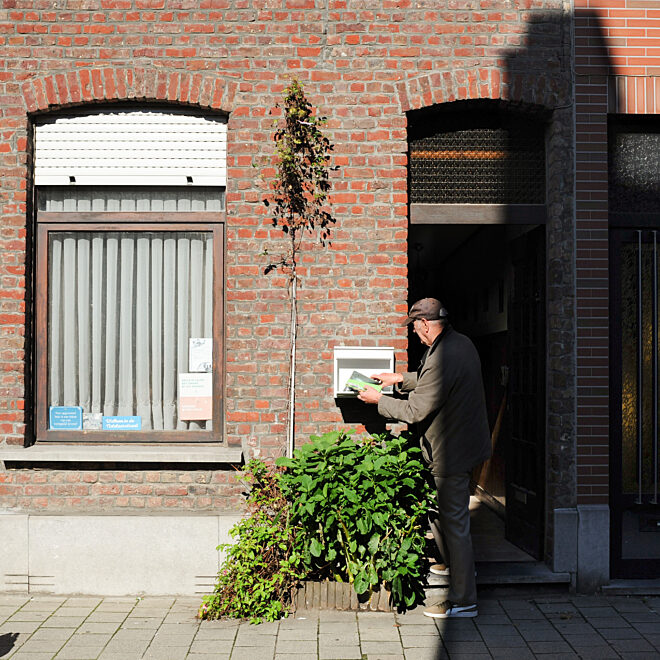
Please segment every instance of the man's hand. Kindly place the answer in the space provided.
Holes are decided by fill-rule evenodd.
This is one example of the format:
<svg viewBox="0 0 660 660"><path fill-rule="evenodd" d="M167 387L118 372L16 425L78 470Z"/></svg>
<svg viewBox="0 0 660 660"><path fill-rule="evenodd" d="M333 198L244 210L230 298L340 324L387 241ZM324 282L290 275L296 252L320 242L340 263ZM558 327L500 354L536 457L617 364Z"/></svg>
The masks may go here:
<svg viewBox="0 0 660 660"><path fill-rule="evenodd" d="M395 384L403 381L403 375L399 373L382 373L369 376L378 381L385 387L391 386Z"/></svg>
<svg viewBox="0 0 660 660"><path fill-rule="evenodd" d="M372 386L366 385L364 389L358 394L358 399L366 403L376 404L380 399L383 396L382 393L376 390Z"/></svg>

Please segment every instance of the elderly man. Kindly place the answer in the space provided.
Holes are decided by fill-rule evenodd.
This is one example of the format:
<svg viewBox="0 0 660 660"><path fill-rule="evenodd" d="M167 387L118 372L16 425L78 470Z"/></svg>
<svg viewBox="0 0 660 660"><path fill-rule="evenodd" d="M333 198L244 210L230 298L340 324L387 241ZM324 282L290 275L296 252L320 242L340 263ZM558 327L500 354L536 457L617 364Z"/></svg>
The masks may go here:
<svg viewBox="0 0 660 660"><path fill-rule="evenodd" d="M411 307L405 325L412 323L415 332L427 349L416 372L402 373L383 373L372 376L386 386L395 385L399 391L408 393L407 398L399 399L385 395L368 386L357 397L366 403L377 404L379 414L388 419L417 425L423 455L433 477L437 491L438 517L431 521L431 527L438 549L441 563L431 566L431 573L450 576L450 584L447 600L427 608L423 613L432 618L475 617L478 613L473 550L470 534L469 499L469 482L472 468L490 457L491 447L479 355L470 339L452 329L447 320L447 312L436 298L423 298Z"/></svg>

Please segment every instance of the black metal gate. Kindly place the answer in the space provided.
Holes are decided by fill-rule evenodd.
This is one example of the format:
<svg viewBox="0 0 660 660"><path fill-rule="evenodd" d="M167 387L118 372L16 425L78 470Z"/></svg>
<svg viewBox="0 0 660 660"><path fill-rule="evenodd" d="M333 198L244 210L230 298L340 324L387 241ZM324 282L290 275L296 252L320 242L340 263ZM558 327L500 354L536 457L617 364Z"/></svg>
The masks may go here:
<svg viewBox="0 0 660 660"><path fill-rule="evenodd" d="M612 519L611 552L613 577L636 578L660 576L660 506L658 497L659 369L658 350L659 320L660 229L613 229L610 234L611 264L610 306L611 310L611 511Z"/></svg>

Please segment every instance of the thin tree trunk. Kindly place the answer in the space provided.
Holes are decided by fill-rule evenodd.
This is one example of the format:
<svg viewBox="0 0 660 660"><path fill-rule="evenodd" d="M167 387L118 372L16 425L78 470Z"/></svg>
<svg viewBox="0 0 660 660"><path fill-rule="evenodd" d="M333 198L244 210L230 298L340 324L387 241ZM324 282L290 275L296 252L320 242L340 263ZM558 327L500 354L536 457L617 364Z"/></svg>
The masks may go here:
<svg viewBox="0 0 660 660"><path fill-rule="evenodd" d="M290 348L289 383L288 422L287 447L287 456L291 458L293 454L295 442L295 391L296 357L297 323L297 284L296 261L295 238L295 232L292 232L292 241L291 304Z"/></svg>

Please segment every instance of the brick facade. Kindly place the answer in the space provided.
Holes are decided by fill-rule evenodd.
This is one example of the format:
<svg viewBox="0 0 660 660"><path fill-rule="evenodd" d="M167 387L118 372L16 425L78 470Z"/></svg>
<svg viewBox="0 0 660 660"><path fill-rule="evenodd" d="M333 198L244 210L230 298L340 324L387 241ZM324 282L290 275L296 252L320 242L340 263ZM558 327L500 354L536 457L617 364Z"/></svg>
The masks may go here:
<svg viewBox="0 0 660 660"><path fill-rule="evenodd" d="M24 276L31 259L30 119L44 112L107 101L168 102L187 105L228 114L228 167L226 269L225 439L250 454L275 455L283 452L287 379L288 313L286 289L282 277L263 275L264 246L275 252L282 241L279 231L271 228L261 201L262 190L253 163L266 175L274 118L269 114L291 76L299 77L319 112L328 117L327 131L335 147L332 202L337 224L327 251L310 243L302 274L296 428L298 440L343 423L332 397L332 347L342 344L395 346L398 366L406 366L406 331L392 325L407 307L407 111L454 100L488 98L552 108L569 106L570 16L566 2L434 3L428 7L405 1L367 2L303 0L212 0L200 3L129 0L70 0L62 10L47 2L5 0L0 15L0 104L2 112L2 222L0 247L2 370L0 389L0 443L23 445L26 434L26 380L31 365L25 360L31 293ZM33 510L215 508L235 505L236 488L223 471L134 470L97 465L85 470L9 470L1 474L2 506ZM564 298L555 311L559 351L570 357L572 349L559 320L571 313L570 210L560 197L570 199L571 173L557 176L550 222L558 231L549 248L560 264L556 299ZM570 144L570 117L561 112L552 123L550 156ZM566 445L574 413L570 405L559 408L550 423L559 445ZM559 379L554 391L566 394L565 380Z"/></svg>

